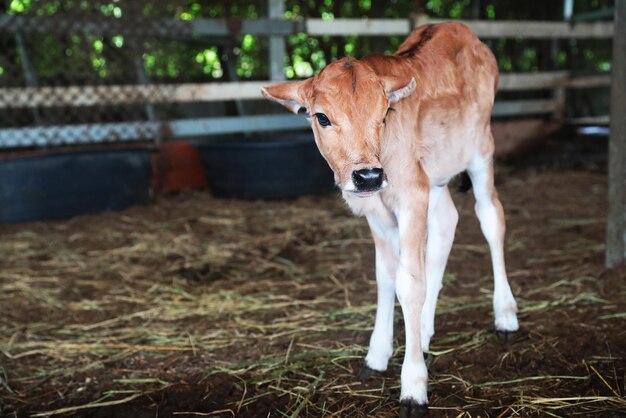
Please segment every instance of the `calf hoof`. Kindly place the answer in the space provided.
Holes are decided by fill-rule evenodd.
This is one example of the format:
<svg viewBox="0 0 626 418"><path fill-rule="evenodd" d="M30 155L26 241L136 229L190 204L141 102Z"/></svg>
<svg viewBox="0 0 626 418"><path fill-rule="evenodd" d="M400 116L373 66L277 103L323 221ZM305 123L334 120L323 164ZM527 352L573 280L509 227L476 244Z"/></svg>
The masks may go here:
<svg viewBox="0 0 626 418"><path fill-rule="evenodd" d="M506 331L496 330L496 333L501 343L509 343L515 341L519 335L519 331Z"/></svg>
<svg viewBox="0 0 626 418"><path fill-rule="evenodd" d="M360 381L364 381L369 380L377 375L381 374L383 372L370 368L365 362L362 367L358 373L357 376Z"/></svg>
<svg viewBox="0 0 626 418"><path fill-rule="evenodd" d="M428 413L428 404L420 404L416 401L412 399L407 399L405 400L401 400L400 403L399 418L420 418L426 416Z"/></svg>

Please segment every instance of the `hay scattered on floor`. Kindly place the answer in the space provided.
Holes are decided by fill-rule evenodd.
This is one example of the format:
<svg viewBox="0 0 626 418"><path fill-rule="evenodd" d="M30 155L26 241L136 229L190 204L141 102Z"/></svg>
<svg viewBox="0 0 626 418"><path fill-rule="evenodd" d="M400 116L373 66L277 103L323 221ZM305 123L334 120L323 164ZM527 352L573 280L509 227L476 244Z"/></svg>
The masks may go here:
<svg viewBox="0 0 626 418"><path fill-rule="evenodd" d="M375 312L373 248L365 220L352 217L337 197L305 198L292 202L246 202L215 200L206 193L188 193L162 198L149 207L64 221L0 226L0 412L9 416L47 416L57 414L80 416L153 416L157 408L162 416L345 416L380 417L396 415L403 344L402 319L397 309L395 350L388 373L361 383L355 376L365 355ZM603 175L581 172L527 172L518 177L502 175L499 190L508 215L507 259L510 278L519 302L522 331L514 342L502 345L492 331L490 262L488 251L472 213L472 196L454 195L462 217L440 298L430 369L431 416L618 416L626 412L624 377L626 371L625 272L602 270L606 181Z"/></svg>

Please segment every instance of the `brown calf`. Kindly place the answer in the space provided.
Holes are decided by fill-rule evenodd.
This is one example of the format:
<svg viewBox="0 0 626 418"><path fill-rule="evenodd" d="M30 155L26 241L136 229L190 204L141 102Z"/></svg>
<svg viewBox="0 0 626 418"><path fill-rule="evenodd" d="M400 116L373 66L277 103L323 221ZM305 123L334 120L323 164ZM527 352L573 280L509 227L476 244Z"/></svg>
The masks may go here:
<svg viewBox="0 0 626 418"><path fill-rule="evenodd" d="M367 218L376 247L376 274L378 289L378 303L375 323L365 364L365 368L384 371L392 352L394 295L398 297L403 313L406 331L406 349L401 375L401 416L421 416L427 405L427 371L423 357L434 331L435 307L458 218L447 184L457 174L466 170L472 180L476 202L476 212L491 252L494 275L493 304L496 330L510 333L518 329L517 308L506 275L503 250L505 227L503 210L494 187L492 156L494 147L490 126L490 118L498 77L498 69L492 53L466 26L455 22L423 26L414 30L393 56L371 55L360 60L346 58L333 62L317 75L306 80L270 86L263 89L264 95L295 112L304 109L311 117L311 123L317 145L333 171L344 198L354 212Z"/></svg>

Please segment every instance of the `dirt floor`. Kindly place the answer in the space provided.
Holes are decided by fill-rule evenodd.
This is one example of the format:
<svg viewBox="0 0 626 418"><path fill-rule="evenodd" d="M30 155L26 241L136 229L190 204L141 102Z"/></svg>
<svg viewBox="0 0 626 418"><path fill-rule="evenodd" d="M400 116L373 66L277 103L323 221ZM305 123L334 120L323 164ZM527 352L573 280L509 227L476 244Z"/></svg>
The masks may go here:
<svg viewBox="0 0 626 418"><path fill-rule="evenodd" d="M375 313L374 252L365 219L352 217L338 196L309 197L287 202L249 202L216 200L206 191L159 197L150 206L63 221L0 226L0 415L10 417L62 415L78 417L183 417L213 416L264 417L392 417L397 414L404 331L400 311L396 310L395 353L388 372L362 382L356 376L365 355ZM551 170L500 166L496 178L508 221L506 252L510 279L520 307L521 331L515 341L501 344L492 328L490 259L473 212L473 196L454 193L461 217L438 308L430 374L430 417L582 416L626 417L626 269L604 270L603 259L606 213L606 175L597 170Z"/></svg>

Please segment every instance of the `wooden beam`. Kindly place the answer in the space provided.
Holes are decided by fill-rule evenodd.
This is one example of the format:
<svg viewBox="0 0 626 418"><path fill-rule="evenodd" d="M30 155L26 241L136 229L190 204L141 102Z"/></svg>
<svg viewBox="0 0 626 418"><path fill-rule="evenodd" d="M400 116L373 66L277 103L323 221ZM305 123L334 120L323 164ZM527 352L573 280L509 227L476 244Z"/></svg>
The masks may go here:
<svg viewBox="0 0 626 418"><path fill-rule="evenodd" d="M603 74L601 75L596 75L574 78L568 80L563 84L569 88L585 88L606 87L611 85L611 76L608 74Z"/></svg>
<svg viewBox="0 0 626 418"><path fill-rule="evenodd" d="M536 114L540 114L553 113L556 109L557 103L553 100L546 99L544 100L527 100L505 101L495 102L492 114L493 117L516 116Z"/></svg>
<svg viewBox="0 0 626 418"><path fill-rule="evenodd" d="M504 73L500 74L498 90L505 91L534 90L549 89L566 82L569 77L569 71L555 71L553 72L531 73Z"/></svg>
<svg viewBox="0 0 626 418"><path fill-rule="evenodd" d="M300 20L285 20L281 17L277 18L270 16L269 20L262 18L249 20L232 18L226 19L197 19L190 21L192 29L193 36L229 36L243 34L278 36L286 36L296 34L304 31L304 22Z"/></svg>
<svg viewBox="0 0 626 418"><path fill-rule="evenodd" d="M326 35L339 36L351 36L355 35L362 36L374 36L407 35L411 29L411 23L409 19L334 19L330 20L324 19L310 18L305 21L305 30L308 35L313 36L322 36Z"/></svg>
<svg viewBox="0 0 626 418"><path fill-rule="evenodd" d="M609 115L601 115L597 116L579 117L573 118L569 118L565 121L569 125L575 125L579 126L584 125L601 125L605 126L609 125L610 121Z"/></svg>
<svg viewBox="0 0 626 418"><path fill-rule="evenodd" d="M607 230L605 263L607 268L626 263L626 116L626 96L625 92L626 80L626 1L615 1L615 32L613 40L611 108L608 173L609 182L608 189L609 208Z"/></svg>
<svg viewBox="0 0 626 418"><path fill-rule="evenodd" d="M285 40L283 36L269 36L269 75L271 80L284 80L285 76L284 72L286 51ZM285 0L268 0L268 16L273 19L282 19L285 11Z"/></svg>
<svg viewBox="0 0 626 418"><path fill-rule="evenodd" d="M538 39L589 38L602 39L611 38L613 35L613 22L586 22L574 23L554 21L517 21L465 20L453 20L467 25L481 38L515 38ZM416 27L428 23L439 23L449 21L449 19L431 19L424 15L417 15L415 19Z"/></svg>
<svg viewBox="0 0 626 418"><path fill-rule="evenodd" d="M272 84L276 81L237 82L143 85L80 86L50 87L0 88L0 108L50 107L61 106L82 106L134 104L143 104L226 101L231 100L251 100L262 99L260 88ZM610 85L610 77L606 75L592 76L570 79L567 72L547 72L549 73L502 74L500 78L499 91L539 90L560 87L582 88L605 86Z"/></svg>
<svg viewBox="0 0 626 418"><path fill-rule="evenodd" d="M431 19L423 15L418 15L414 20L415 26L430 23L437 23L452 21L463 23L470 27L480 38L517 38L542 39L577 38L587 38L606 39L611 37L613 33L613 22L584 22L573 24L566 22L544 21L495 21ZM334 19L330 20L318 19L307 19L305 23L306 33L312 36L332 35L337 36L357 35L364 36L407 35L411 29L411 22L401 19Z"/></svg>
<svg viewBox="0 0 626 418"><path fill-rule="evenodd" d="M504 73L500 74L498 90L503 91L542 90L551 89L559 87L574 88L591 88L609 86L611 83L611 77L607 74L602 74L572 78L568 71L553 71L549 72L521 73Z"/></svg>

